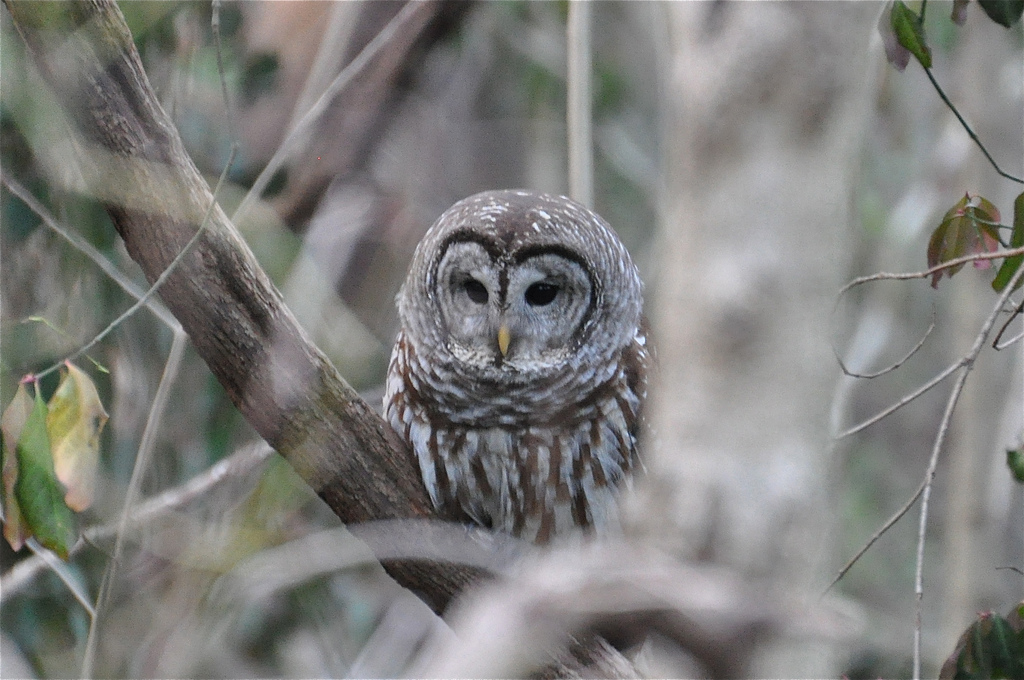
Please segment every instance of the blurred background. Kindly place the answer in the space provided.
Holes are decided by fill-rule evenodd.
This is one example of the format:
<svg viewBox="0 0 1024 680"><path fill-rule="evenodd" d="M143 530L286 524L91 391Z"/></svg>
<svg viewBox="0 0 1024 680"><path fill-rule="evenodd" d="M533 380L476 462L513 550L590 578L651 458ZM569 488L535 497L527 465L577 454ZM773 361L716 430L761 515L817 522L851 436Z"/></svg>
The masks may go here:
<svg viewBox="0 0 1024 680"><path fill-rule="evenodd" d="M606 2L592 4L594 208L616 228L642 270L659 359L647 450L648 474L632 499L629 532L685 562L721 565L741 577L817 597L839 569L911 495L922 481L949 390L949 380L856 436L834 436L892 404L965 355L996 300L985 274L969 268L932 290L927 280L875 282L838 297L846 281L878 271L922 271L929 236L947 209L969 191L993 201L1009 225L1018 185L995 174L914 62L902 74L887 63L876 28L883 3ZM265 188L236 215L236 224L311 336L352 384L377 406L397 321L393 301L418 238L447 206L479 190L521 187L566 194L566 2L225 2L218 4L219 56L210 2L120 2L153 86L199 168L214 185L236 141L239 152L218 199L230 216L257 180ZM129 534L97 628L95 675L137 677L396 676L414 652L427 610L394 584L285 463L250 446L257 439L198 357L189 350L176 374L142 492L157 508ZM1022 598L1022 494L1005 467L1005 449L1021 445L1022 365L1017 345L981 353L960 401L936 476L926 543L923 649L925 674L934 674L979 610L1005 612ZM61 677L80 674L91 621L67 582L95 600L113 551L114 527L173 338L169 327L143 309L88 353L110 373L78 361L95 379L111 417L102 438L100 494L80 523L96 531L58 573L27 551L2 546L2 676ZM74 250L6 187L0 195L0 394L7 405L22 375L47 368L89 340L133 302L91 259ZM911 670L917 506L856 564L833 592L842 614L827 625L796 625L748 649L747 672L760 677L907 677ZM0 158L4 178L22 184L67 229L84 237L142 287L145 283L99 204L66 183L61 121L5 10L0 45ZM949 21L953 3L932 1L925 22L938 81L1006 172L1022 175L1024 124L1022 30L996 25L971 2L963 27ZM643 662L651 675L706 675L708 671L665 643L653 643ZM880 379L844 377L835 354L853 371L871 373L904 358L934 321L935 329L912 359ZM345 84L307 124L303 119L339 75ZM211 482L211 465L229 460L233 474Z"/></svg>

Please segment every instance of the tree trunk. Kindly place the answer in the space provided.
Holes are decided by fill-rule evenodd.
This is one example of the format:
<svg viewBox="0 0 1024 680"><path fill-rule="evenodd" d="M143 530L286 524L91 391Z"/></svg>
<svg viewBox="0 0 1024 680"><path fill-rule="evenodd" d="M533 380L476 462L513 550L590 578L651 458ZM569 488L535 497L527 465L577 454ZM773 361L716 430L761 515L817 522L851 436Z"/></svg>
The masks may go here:
<svg viewBox="0 0 1024 680"><path fill-rule="evenodd" d="M660 236L662 258L654 288L653 314L661 373L651 414L657 438L651 456L652 490L643 502L646 516L668 516L657 537L682 556L724 563L748 574L773 575L793 587L809 587L828 552L823 519L831 514L824 492L829 455L828 410L838 371L829 343L830 315L837 291L848 277L854 229L850 210L860 143L869 111L871 74L877 61L869 58L869 40L880 6L875 3L714 3L666 4L671 45L664 114L667 169ZM818 675L834 672L821 657L805 666L791 647L784 668L765 661L751 673Z"/></svg>

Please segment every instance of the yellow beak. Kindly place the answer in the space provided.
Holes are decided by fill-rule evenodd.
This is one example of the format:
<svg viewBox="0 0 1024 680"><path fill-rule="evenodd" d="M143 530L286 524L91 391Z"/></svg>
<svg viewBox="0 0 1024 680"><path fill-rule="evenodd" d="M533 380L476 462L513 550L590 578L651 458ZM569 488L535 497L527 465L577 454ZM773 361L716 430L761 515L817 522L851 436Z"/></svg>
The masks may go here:
<svg viewBox="0 0 1024 680"><path fill-rule="evenodd" d="M497 337L498 347L503 357L506 356L511 339L510 332L507 326L503 325L498 329Z"/></svg>

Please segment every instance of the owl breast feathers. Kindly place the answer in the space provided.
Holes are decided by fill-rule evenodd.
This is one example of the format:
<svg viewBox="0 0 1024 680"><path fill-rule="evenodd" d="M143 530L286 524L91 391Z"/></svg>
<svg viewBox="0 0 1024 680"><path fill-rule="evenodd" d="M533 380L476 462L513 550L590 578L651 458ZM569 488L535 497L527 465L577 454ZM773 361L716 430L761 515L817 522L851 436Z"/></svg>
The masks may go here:
<svg viewBox="0 0 1024 680"><path fill-rule="evenodd" d="M432 502L440 511L541 544L579 528L602 533L618 525L617 495L639 463L637 448L650 357L641 325L642 286L636 267L615 233L597 214L566 198L521 191L490 191L460 201L442 215L419 243L397 301L401 327L389 366L384 405L386 419L413 449Z"/></svg>

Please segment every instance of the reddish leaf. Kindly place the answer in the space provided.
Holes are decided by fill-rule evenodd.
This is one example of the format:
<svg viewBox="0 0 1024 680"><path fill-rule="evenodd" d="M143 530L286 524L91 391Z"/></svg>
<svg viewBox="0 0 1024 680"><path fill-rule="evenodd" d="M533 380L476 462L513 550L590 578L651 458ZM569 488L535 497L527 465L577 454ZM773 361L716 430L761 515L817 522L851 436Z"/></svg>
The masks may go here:
<svg viewBox="0 0 1024 680"><path fill-rule="evenodd" d="M927 256L929 268L969 254L998 252L999 244L998 235L999 211L992 203L977 195L966 194L944 216L940 224L933 233L929 241ZM951 277L963 268L963 264L936 271L932 276L932 286L936 287L943 275ZM977 268L991 267L991 261L985 260L974 263Z"/></svg>

